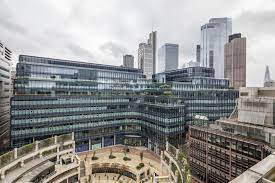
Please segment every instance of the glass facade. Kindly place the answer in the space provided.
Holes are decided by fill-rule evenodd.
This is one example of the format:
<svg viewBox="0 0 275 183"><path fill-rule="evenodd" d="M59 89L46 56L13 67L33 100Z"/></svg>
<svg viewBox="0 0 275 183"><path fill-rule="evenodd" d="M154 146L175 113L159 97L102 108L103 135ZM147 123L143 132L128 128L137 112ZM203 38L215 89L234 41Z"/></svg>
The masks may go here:
<svg viewBox="0 0 275 183"><path fill-rule="evenodd" d="M0 42L0 143L1 141L0 148L0 154L10 149L10 106L11 86L11 77L10 73L12 62L12 53L5 45Z"/></svg>
<svg viewBox="0 0 275 183"><path fill-rule="evenodd" d="M178 44L174 44L166 43L161 47L159 48L158 53L158 72L162 72L172 70L174 70L178 68L178 56L179 48Z"/></svg>
<svg viewBox="0 0 275 183"><path fill-rule="evenodd" d="M224 46L228 41L228 36L232 34L232 19L230 18L213 18L209 20L209 22L202 26L201 25L200 58L200 62L201 66L214 68L215 70L215 77L218 78L224 78Z"/></svg>
<svg viewBox="0 0 275 183"><path fill-rule="evenodd" d="M191 83L177 82L165 83L153 82L144 78L142 71L138 69L78 62L21 55L17 67L17 74L15 82L15 94L11 103L11 130L12 146L17 147L41 139L64 133L75 132L76 146L77 151L83 151L116 144L122 144L148 147L156 152L160 152L159 149L164 149L166 140L177 146L185 143L186 123L192 119L192 115L196 113L211 115L213 120L217 119L221 116L228 116L234 108L237 92L226 88L227 84L225 79L216 82L215 78L211 80L204 78L194 78Z"/></svg>

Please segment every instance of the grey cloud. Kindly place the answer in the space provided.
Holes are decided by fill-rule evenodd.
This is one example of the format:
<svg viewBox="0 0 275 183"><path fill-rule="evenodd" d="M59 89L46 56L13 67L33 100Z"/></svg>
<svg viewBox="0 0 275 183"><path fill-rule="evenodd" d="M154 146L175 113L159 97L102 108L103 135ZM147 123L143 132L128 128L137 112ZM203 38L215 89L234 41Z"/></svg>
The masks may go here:
<svg viewBox="0 0 275 183"><path fill-rule="evenodd" d="M55 1L42 1L30 0L28 3L15 0L0 0L0 25L1 39L11 46L14 52L19 53L29 54L78 60L86 60L90 62L98 62L118 65L122 60L121 56L124 54L132 54L137 57L138 43L147 41L149 32L153 29L158 31L158 47L167 42L176 43L180 45L180 66L185 62L195 58L195 46L200 42L200 25L204 24L212 17L216 17L233 16L233 28L234 32L240 32L247 37L248 53L247 59L249 63L256 65L263 58L266 60L272 60L273 56L266 51L274 41L275 19L274 15L275 11L265 11L260 9L253 11L248 7L240 15L238 14L246 2L253 3L253 1L245 0L211 0L207 1L199 0L194 0L190 1L186 0L141 0L137 2L126 0L112 1L104 0L82 1L77 0ZM262 40L261 45L257 44L263 36L270 36L269 44ZM249 75L250 71L248 71L248 80L254 79ZM261 4L268 6L267 0ZM248 69L253 68L249 66Z"/></svg>
<svg viewBox="0 0 275 183"><path fill-rule="evenodd" d="M100 50L106 54L108 54L112 55L112 56L117 58L120 57L120 59L122 55L128 52L127 51L125 48L118 44L113 42L108 42L100 46Z"/></svg>
<svg viewBox="0 0 275 183"><path fill-rule="evenodd" d="M95 57L94 56L89 50L82 48L79 46L75 44L71 43L70 42L67 46L68 49L73 55L87 59L89 59L86 61L93 62L95 61Z"/></svg>
<svg viewBox="0 0 275 183"><path fill-rule="evenodd" d="M23 27L7 19L3 18L0 17L0 26L4 29L5 29L14 33L25 34L27 33L27 30Z"/></svg>
<svg viewBox="0 0 275 183"><path fill-rule="evenodd" d="M270 11L255 12L251 11L246 11L242 12L242 14L235 18L233 24L237 30L241 30L246 33L251 37L265 35L274 35L275 27L275 11L270 10Z"/></svg>

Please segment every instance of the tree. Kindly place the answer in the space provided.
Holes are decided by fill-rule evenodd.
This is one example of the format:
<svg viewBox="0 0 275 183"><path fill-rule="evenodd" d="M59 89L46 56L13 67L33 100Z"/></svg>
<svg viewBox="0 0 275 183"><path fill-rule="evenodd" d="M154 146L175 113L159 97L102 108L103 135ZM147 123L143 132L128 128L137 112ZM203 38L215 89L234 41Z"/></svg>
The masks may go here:
<svg viewBox="0 0 275 183"><path fill-rule="evenodd" d="M140 159L142 163L143 160L143 151L141 151L140 154Z"/></svg>

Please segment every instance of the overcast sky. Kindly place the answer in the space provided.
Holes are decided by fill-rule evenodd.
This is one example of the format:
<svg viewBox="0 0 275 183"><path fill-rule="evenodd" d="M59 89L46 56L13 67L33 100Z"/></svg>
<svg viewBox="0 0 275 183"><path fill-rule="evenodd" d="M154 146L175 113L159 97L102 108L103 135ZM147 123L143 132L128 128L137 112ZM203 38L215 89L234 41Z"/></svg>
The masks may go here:
<svg viewBox="0 0 275 183"><path fill-rule="evenodd" d="M147 40L149 32L156 29L158 33L158 47L167 42L180 44L180 56L179 65L182 66L184 62L195 60L195 47L200 41L200 26L208 21L211 17L231 17L233 20L233 33L240 32L247 38L247 80L248 86L261 86L263 82L265 68L266 64L270 66L271 77L275 78L275 0L0 0L0 38L14 53L14 60L18 59L18 54L27 54L39 56L78 60L83 61L107 64L122 65L122 54L133 54L135 57L135 64L137 67L137 54L138 44Z"/></svg>

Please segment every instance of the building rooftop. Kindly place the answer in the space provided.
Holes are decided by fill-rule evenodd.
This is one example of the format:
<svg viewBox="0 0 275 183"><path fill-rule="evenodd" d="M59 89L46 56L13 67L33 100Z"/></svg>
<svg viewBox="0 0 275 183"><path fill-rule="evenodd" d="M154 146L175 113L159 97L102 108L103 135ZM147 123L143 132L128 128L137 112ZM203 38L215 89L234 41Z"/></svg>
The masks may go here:
<svg viewBox="0 0 275 183"><path fill-rule="evenodd" d="M270 183L275 181L275 153L273 153L258 163L247 170L239 176L231 181L230 183L256 183L260 180L263 182Z"/></svg>
<svg viewBox="0 0 275 183"><path fill-rule="evenodd" d="M46 64L61 65L71 66L76 67L97 68L111 70L122 71L133 72L142 73L142 71L141 69L118 66L110 65L100 64L85 62L68 60L58 59L53 58L49 58L34 56L24 55L20 55L19 58L19 62L25 61L29 62Z"/></svg>
<svg viewBox="0 0 275 183"><path fill-rule="evenodd" d="M213 124L214 125L210 125L210 127L204 126L190 126L190 128L196 129L210 133L215 134L221 136L228 137L232 139L238 140L242 140L254 145L261 145L263 146L268 145L268 144L261 141L252 140L251 138L248 138L242 135L230 133L229 132L221 131L218 127L217 129L217 125Z"/></svg>

